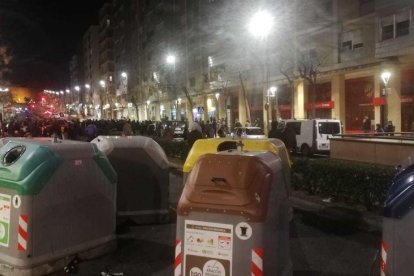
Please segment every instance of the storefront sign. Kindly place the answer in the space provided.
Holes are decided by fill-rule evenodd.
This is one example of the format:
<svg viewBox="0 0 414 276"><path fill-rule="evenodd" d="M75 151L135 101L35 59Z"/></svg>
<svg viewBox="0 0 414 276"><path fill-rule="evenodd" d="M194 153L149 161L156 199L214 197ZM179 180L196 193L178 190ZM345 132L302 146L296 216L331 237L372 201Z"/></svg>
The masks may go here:
<svg viewBox="0 0 414 276"><path fill-rule="evenodd" d="M414 103L414 96L401 96L401 103Z"/></svg>
<svg viewBox="0 0 414 276"><path fill-rule="evenodd" d="M380 106L385 105L386 101L385 97L377 97L373 98L373 105L376 106Z"/></svg>
<svg viewBox="0 0 414 276"><path fill-rule="evenodd" d="M315 108L318 109L333 109L334 107L334 101L328 101L324 102L316 102L315 104ZM308 110L312 108L312 104L310 103L305 103L305 109Z"/></svg>

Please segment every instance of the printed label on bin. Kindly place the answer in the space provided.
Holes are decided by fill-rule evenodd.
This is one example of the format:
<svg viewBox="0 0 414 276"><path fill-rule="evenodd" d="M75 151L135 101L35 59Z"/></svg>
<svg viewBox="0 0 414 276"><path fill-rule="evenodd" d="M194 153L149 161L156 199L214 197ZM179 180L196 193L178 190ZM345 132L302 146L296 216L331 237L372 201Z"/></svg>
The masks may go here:
<svg viewBox="0 0 414 276"><path fill-rule="evenodd" d="M0 194L0 245L3 246L8 247L9 245L10 214L11 212L11 196L6 194Z"/></svg>
<svg viewBox="0 0 414 276"><path fill-rule="evenodd" d="M185 222L184 245L184 271L183 275L200 276L225 276L231 275L231 267L233 248L233 225L229 224L224 224L205 222L200 221L186 220Z"/></svg>

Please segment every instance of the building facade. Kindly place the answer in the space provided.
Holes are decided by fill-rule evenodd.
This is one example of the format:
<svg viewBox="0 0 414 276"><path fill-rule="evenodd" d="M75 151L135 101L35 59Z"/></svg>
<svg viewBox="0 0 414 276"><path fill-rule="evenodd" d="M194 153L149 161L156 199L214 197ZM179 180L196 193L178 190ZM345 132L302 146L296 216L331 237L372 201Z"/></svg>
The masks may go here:
<svg viewBox="0 0 414 276"><path fill-rule="evenodd" d="M261 125L267 132L270 121L291 118L334 118L342 120L346 132L361 132L363 116L371 118L373 130L376 122L384 125L391 120L398 131L414 131L414 42L413 3L409 0L318 0L302 1L272 0L260 2L275 19L274 26L265 38L257 39L246 30L247 22L257 8L257 2L246 0L221 0L199 1L177 0L147 1L134 0L122 1L114 0L101 8L99 30L101 79L106 80L106 95L111 95L110 100L105 102L104 109L112 109L104 118L120 118L125 117L141 120L221 120L231 128L236 121ZM384 72L389 73L387 78L382 78Z"/></svg>

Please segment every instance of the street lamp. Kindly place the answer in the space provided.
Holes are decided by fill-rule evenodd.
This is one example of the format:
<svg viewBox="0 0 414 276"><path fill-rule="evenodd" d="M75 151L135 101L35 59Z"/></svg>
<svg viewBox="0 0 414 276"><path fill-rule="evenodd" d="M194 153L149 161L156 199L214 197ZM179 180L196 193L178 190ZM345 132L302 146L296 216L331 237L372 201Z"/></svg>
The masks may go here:
<svg viewBox="0 0 414 276"><path fill-rule="evenodd" d="M276 104L276 118L274 119L278 120L278 99L276 94L277 90L277 87L273 86L271 87L270 87L267 94L268 109L269 115L270 113L269 118L273 119L272 116L272 107L271 98L274 97L275 97L276 101L275 106Z"/></svg>
<svg viewBox="0 0 414 276"><path fill-rule="evenodd" d="M175 55L173 55L169 54L166 58L166 62L169 64L170 64L174 65L176 60L176 59Z"/></svg>
<svg viewBox="0 0 414 276"><path fill-rule="evenodd" d="M274 25L274 17L268 12L264 10L259 10L253 15L248 24L247 28L250 34L256 38L266 41L267 36L269 35ZM264 47L264 56L263 67L265 83L263 86L263 96L269 93L267 90L268 81L269 75L268 77L267 58L267 46L265 42ZM266 106L268 111L266 117L267 121L264 125L266 134L269 130L270 123L269 108L269 100Z"/></svg>
<svg viewBox="0 0 414 276"><path fill-rule="evenodd" d="M125 103L127 102L126 96L125 96L127 93L128 79L128 75L126 72L122 72L121 74L122 80L122 90L120 99L122 110L122 115L120 116L124 116ZM127 111L129 118L129 107Z"/></svg>
<svg viewBox="0 0 414 276"><path fill-rule="evenodd" d="M145 115L146 119L147 121L149 116L148 117L149 113L148 115L149 112L149 108L150 100L147 100L146 103L146 115L145 113L146 117Z"/></svg>
<svg viewBox="0 0 414 276"><path fill-rule="evenodd" d="M387 97L389 93L388 94L388 90L387 85L390 79L391 75L392 74L388 71L383 71L381 74L381 78L383 82L384 86L383 92L382 93L386 100L385 102L384 109L384 116L385 122L383 122L388 124L388 101Z"/></svg>
<svg viewBox="0 0 414 276"><path fill-rule="evenodd" d="M101 85L103 97L101 95L100 99L100 103L101 115L102 116L103 109L105 108L105 110L108 108L106 107L108 103L107 103L106 102L104 106L104 99L108 102L108 97L106 89L106 82L104 80L100 80L99 83L100 87ZM108 119L108 111L104 112L106 113L106 119Z"/></svg>
<svg viewBox="0 0 414 276"><path fill-rule="evenodd" d="M250 20L247 27L250 33L254 36L260 39L265 39L270 32L274 24L274 18L269 12L262 10L257 11Z"/></svg>
<svg viewBox="0 0 414 276"><path fill-rule="evenodd" d="M391 73L389 71L385 71L381 73L381 78L385 86L386 87L388 83L391 76Z"/></svg>

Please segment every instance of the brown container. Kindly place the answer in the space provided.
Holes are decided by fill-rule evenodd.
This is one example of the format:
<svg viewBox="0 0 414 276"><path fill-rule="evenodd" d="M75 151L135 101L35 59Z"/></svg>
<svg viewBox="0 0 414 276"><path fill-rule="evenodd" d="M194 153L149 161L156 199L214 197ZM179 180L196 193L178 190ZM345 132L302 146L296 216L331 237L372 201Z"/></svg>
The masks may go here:
<svg viewBox="0 0 414 276"><path fill-rule="evenodd" d="M254 156L226 155L207 154L199 159L188 178L178 205L177 211L179 215L186 216L190 211L204 211L242 215L248 218L252 221L263 221L267 212L268 196L271 183L272 172L270 168Z"/></svg>
<svg viewBox="0 0 414 276"><path fill-rule="evenodd" d="M176 248L175 275L226 275L230 276L251 275L259 271L264 275L291 275L292 268L289 252L289 222L290 206L288 198L288 184L285 177L286 172L282 160L279 155L268 151L227 151L214 154L205 154L196 162L187 179L177 209Z"/></svg>

